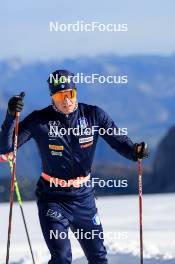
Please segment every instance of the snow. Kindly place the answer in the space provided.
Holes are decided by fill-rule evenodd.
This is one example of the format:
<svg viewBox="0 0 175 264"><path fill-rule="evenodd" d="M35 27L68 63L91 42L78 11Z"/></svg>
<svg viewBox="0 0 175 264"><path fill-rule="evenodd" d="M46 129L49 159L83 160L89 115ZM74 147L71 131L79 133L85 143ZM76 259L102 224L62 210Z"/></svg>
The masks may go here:
<svg viewBox="0 0 175 264"><path fill-rule="evenodd" d="M109 264L125 264L139 263L139 232L138 197L134 195L132 196L128 196L108 197L98 198L97 203L101 220L103 224L105 236L106 236L105 242L108 252ZM144 237L144 264L154 264L168 264L175 263L175 226L174 222L175 218L175 194L160 194L158 195L144 195L143 200L143 215ZM10 264L31 264L32 262L23 225L21 214L18 204L14 204L13 217L12 234L10 256ZM24 202L23 206L31 239L36 261L37 264L47 264L49 259L49 253L42 236L37 213L37 208L35 202ZM0 263L4 264L5 262L9 204L0 204ZM78 243L75 239L71 239L72 244L74 264L83 264L88 262L84 259L86 258L81 259L84 255ZM115 239L110 237L111 232L117 236Z"/></svg>

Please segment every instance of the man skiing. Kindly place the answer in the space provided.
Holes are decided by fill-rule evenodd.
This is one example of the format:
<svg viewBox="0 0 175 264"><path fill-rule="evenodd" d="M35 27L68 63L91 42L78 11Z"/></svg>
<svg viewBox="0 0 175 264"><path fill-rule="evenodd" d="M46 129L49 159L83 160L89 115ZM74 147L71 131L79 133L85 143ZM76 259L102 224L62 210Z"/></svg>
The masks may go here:
<svg viewBox="0 0 175 264"><path fill-rule="evenodd" d="M107 255L103 240L100 235L103 231L98 214L94 197L94 191L90 179L91 168L97 142L99 135L115 150L126 158L135 161L142 159L148 156L148 151L145 143L135 144L125 135L121 135L113 133L106 133L100 134L98 128L105 130L118 131L117 127L105 111L98 107L77 102L76 92L76 86L73 80L73 74L66 70L57 70L51 74L48 80L50 94L52 99L52 104L41 110L33 112L22 121L19 126L18 148L32 138L36 141L42 162L42 172L37 184L36 192L39 218L44 238L51 255L51 260L47 263L52 264L70 264L72 260L72 255L70 241L68 235L69 228L76 234L81 231L81 236L76 236L86 256L89 264L108 264L106 256ZM23 101L20 95L14 96L9 100L7 114L0 133L0 154L5 154L13 151L13 139L16 112L21 112L23 108ZM60 236L53 236L53 234L63 234L67 234L64 239ZM93 234L93 230L96 230L95 236L88 237Z"/></svg>

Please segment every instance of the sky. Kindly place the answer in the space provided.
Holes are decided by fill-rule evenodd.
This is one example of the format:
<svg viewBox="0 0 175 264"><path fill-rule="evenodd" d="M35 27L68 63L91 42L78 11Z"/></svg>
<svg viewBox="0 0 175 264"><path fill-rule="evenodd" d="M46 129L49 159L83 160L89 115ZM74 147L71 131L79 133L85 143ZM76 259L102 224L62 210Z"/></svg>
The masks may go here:
<svg viewBox="0 0 175 264"><path fill-rule="evenodd" d="M169 55L175 52L175 36L174 32L175 18L175 0L147 0L143 1L137 0L127 0L123 1L113 0L104 1L100 0L90 0L86 1L78 0L73 1L69 0L60 1L56 0L49 1L47 0L43 1L39 0L35 1L23 0L13 1L7 0L1 2L0 17L0 30L1 40L0 59L4 59L17 57L24 60L38 60L61 59L82 56L92 56L112 53L121 55L140 54L154 54ZM78 20L87 23L94 21L106 24L112 23L119 24L128 24L128 32L49 32L49 23L52 21L60 23L76 23Z"/></svg>

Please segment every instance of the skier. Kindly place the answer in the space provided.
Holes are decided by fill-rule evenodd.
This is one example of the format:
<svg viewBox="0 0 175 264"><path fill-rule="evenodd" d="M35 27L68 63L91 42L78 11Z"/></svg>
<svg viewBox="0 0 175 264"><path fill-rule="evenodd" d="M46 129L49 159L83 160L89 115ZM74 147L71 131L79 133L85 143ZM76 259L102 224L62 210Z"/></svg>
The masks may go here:
<svg viewBox="0 0 175 264"><path fill-rule="evenodd" d="M94 195L94 190L90 178L91 169L97 141L99 135L115 150L126 158L135 161L148 157L147 145L143 142L139 144L135 144L125 135L120 135L104 133L101 135L97 127L103 129L103 131L113 131L118 129L112 120L105 111L98 107L77 102L76 90L76 86L73 80L73 74L66 70L57 70L51 74L47 80L52 101L52 104L41 110L33 112L22 121L19 126L18 148L32 138L34 139L37 145L42 162L42 172L37 184L36 193L38 210L40 223L44 238L51 255L51 260L47 263L52 264L67 264L72 262L72 255L70 241L68 234L69 227L75 234L88 260L88 264L104 264L108 263L106 249L104 245L104 241L100 234L104 232L98 215ZM20 95L14 96L9 100L7 114L0 133L0 154L5 154L13 151L13 137L15 122L15 113L22 111L24 103ZM64 238L59 234L65 234ZM93 237L93 230L95 230L95 234Z"/></svg>

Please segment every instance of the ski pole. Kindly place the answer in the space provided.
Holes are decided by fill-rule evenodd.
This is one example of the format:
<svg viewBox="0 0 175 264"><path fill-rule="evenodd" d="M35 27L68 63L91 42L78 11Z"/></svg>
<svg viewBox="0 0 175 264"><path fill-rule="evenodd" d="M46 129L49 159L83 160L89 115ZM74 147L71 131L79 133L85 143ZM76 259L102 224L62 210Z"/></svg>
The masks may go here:
<svg viewBox="0 0 175 264"><path fill-rule="evenodd" d="M143 195L142 188L142 161L140 158L138 161L138 184L139 200L139 216L140 232L140 264L143 264L143 231L142 214L142 193Z"/></svg>
<svg viewBox="0 0 175 264"><path fill-rule="evenodd" d="M33 264L35 264L35 261L33 252L30 239L28 230L26 221L23 208L22 203L22 201L20 193L18 184L16 176L15 177L15 183L14 181L15 186L15 190L17 198L20 208L21 212L24 225L26 233L29 246L33 262ZM9 163L11 170L12 173L13 169L13 163L11 159L9 157L8 161L9 159Z"/></svg>
<svg viewBox="0 0 175 264"><path fill-rule="evenodd" d="M9 262L9 256L10 248L11 236L12 218L13 211L14 193L15 176L16 174L16 163L17 153L18 137L19 119L20 113L18 112L16 112L15 127L14 147L13 156L13 165L12 174L10 190L10 208L9 213L8 230L7 245L6 260L6 264L10 263ZM23 93L20 94L21 98L24 98L25 94Z"/></svg>
<svg viewBox="0 0 175 264"><path fill-rule="evenodd" d="M28 241L31 254L33 262L33 264L35 264L34 256L31 245L29 234L27 227L26 221L25 218L24 211L22 205L22 201L20 193L18 184L16 176L15 177L15 190L19 206L20 206L20 210L21 210L22 217L24 224L25 229ZM0 162L9 162L10 170L11 168L11 172L12 174L13 166L13 153L7 153L9 154L1 155L0 156Z"/></svg>

